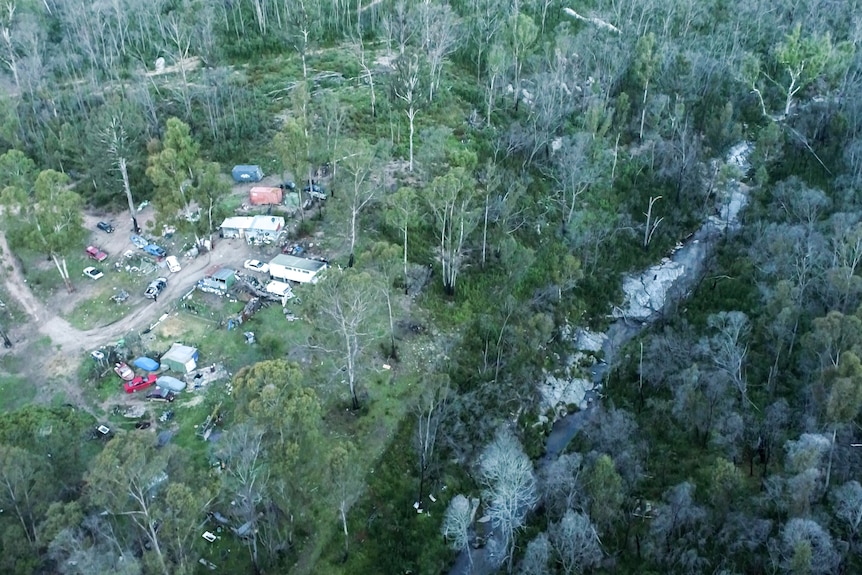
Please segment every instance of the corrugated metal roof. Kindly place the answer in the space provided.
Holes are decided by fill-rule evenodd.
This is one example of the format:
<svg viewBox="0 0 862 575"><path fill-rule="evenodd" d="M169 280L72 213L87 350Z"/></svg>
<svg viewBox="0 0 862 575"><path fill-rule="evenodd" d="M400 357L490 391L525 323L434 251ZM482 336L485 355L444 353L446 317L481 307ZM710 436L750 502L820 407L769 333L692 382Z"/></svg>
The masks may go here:
<svg viewBox="0 0 862 575"><path fill-rule="evenodd" d="M318 271L327 265L323 262L284 254L280 254L270 261L270 266L277 265L305 270L312 272Z"/></svg>
<svg viewBox="0 0 862 575"><path fill-rule="evenodd" d="M232 229L248 229L251 225L254 218L250 216L235 216L226 218L219 228L225 228Z"/></svg>
<svg viewBox="0 0 862 575"><path fill-rule="evenodd" d="M249 228L254 230L263 231L269 231L273 232L281 230L284 226L285 222L284 218L279 216L258 215L253 217L253 219Z"/></svg>

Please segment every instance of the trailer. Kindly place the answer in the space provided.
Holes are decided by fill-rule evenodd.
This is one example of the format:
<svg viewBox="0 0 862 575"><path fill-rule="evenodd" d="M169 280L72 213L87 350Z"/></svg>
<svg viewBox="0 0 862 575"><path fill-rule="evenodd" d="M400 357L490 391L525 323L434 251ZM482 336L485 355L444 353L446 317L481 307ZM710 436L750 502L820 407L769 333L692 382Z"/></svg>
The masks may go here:
<svg viewBox="0 0 862 575"><path fill-rule="evenodd" d="M283 281L293 281L299 283L315 283L319 280L319 275L328 265L322 261L282 254L277 256L270 261L270 275L272 280Z"/></svg>
<svg viewBox="0 0 862 575"><path fill-rule="evenodd" d="M278 205L282 203L283 197L283 190L278 187L273 187L255 186L250 189L249 194L249 203L254 206L261 205Z"/></svg>
<svg viewBox="0 0 862 575"><path fill-rule="evenodd" d="M240 183L258 182L262 180L264 175L260 165L237 165L232 168L232 176L235 182Z"/></svg>

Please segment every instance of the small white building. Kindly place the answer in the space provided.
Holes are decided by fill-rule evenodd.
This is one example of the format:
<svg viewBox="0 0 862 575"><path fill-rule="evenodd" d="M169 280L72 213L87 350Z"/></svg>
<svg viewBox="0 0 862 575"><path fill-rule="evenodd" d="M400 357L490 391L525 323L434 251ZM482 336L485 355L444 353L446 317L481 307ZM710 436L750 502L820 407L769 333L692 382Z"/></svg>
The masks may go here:
<svg viewBox="0 0 862 575"><path fill-rule="evenodd" d="M266 285L266 292L280 298L283 307L287 305L287 301L294 297L290 284L281 281L273 280Z"/></svg>
<svg viewBox="0 0 862 575"><path fill-rule="evenodd" d="M245 237L245 233L251 226L254 218L251 216L235 216L233 217L226 218L220 227L220 236L227 239L241 238Z"/></svg>
<svg viewBox="0 0 862 575"><path fill-rule="evenodd" d="M302 283L316 283L319 278L319 274L328 267L328 264L322 261L281 254L272 259L269 263L270 267L270 275L272 280L291 281Z"/></svg>
<svg viewBox="0 0 862 575"><path fill-rule="evenodd" d="M271 243L278 240L284 228L285 222L284 218L279 216L258 215L253 217L249 227L245 233L249 242L256 242Z"/></svg>
<svg viewBox="0 0 862 575"><path fill-rule="evenodd" d="M220 226L220 236L227 239L244 238L250 243L273 243L277 241L284 229L285 221L282 216L258 215L256 216L237 216L226 218Z"/></svg>

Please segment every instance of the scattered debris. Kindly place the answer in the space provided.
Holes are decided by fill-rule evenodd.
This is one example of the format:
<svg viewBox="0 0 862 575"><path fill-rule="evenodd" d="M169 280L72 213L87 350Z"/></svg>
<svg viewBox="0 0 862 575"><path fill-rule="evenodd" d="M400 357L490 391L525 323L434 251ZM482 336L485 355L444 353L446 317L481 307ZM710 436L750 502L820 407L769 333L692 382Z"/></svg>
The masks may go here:
<svg viewBox="0 0 862 575"><path fill-rule="evenodd" d="M143 416L146 412L146 407L143 405L130 406L123 414L123 417L131 419L137 419Z"/></svg>

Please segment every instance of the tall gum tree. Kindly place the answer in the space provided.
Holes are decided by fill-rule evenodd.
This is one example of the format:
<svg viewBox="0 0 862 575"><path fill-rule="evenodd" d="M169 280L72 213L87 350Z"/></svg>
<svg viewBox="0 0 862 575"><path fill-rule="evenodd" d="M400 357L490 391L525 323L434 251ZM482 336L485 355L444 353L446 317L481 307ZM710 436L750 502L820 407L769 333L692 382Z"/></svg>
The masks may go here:
<svg viewBox="0 0 862 575"><path fill-rule="evenodd" d="M441 265L443 286L446 293L451 296L455 294L456 283L466 256L466 241L477 225L479 218L479 212L473 204L474 190L465 167L455 167L446 174L433 180L427 191L426 200L434 221L435 229L439 241L437 253Z"/></svg>
<svg viewBox="0 0 862 575"><path fill-rule="evenodd" d="M19 187L7 187L2 194L2 202L5 207L5 217L8 223L14 217L18 223L12 227L14 243L35 251L45 253L54 263L68 291L72 292L74 289L69 277L66 262L66 256L83 243L87 233L83 226L82 214L84 205L83 199L75 192L69 189L69 178L64 174L51 170L45 170L38 175L32 185L32 195Z"/></svg>

